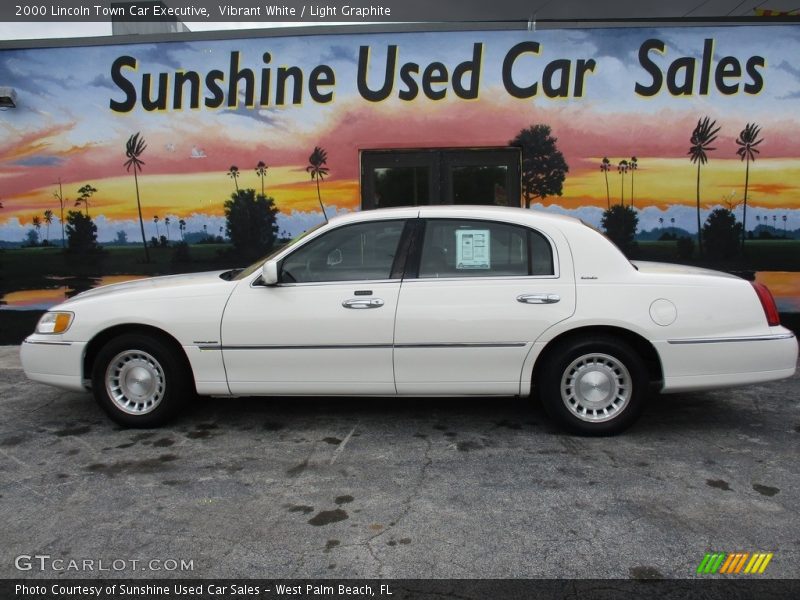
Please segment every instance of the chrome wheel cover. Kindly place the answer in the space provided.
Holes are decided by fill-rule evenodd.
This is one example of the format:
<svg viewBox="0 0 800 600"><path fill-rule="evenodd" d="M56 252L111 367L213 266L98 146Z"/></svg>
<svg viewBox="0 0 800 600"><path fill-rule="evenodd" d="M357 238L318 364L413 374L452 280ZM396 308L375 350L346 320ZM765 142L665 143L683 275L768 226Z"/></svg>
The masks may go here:
<svg viewBox="0 0 800 600"><path fill-rule="evenodd" d="M164 371L159 362L149 353L139 350L126 350L115 356L110 362L105 374L105 385L108 395L115 407L127 414L136 415L143 415L152 412L160 403L164 396L166 388L166 381Z"/></svg>
<svg viewBox="0 0 800 600"><path fill-rule="evenodd" d="M609 355L600 353L589 353L581 356L573 361L565 370L562 376L560 390L562 401L571 414L583 421L593 423L605 422L617 417L627 407L633 391L632 378L626 367L617 359Z"/></svg>

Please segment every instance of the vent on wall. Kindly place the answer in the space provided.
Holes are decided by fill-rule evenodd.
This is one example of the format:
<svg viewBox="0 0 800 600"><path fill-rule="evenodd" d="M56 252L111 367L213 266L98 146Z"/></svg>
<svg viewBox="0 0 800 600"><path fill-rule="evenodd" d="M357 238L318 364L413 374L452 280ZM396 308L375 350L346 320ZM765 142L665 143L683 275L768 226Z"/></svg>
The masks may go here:
<svg viewBox="0 0 800 600"><path fill-rule="evenodd" d="M0 109L15 108L17 104L17 96L16 92L13 88L9 87L0 86Z"/></svg>

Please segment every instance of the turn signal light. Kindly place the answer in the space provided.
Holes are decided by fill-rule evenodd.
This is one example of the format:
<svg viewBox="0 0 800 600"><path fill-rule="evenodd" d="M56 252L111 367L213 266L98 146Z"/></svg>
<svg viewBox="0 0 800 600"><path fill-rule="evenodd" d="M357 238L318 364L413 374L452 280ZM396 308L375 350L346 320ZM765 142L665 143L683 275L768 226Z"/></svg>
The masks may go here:
<svg viewBox="0 0 800 600"><path fill-rule="evenodd" d="M73 313L69 312L47 312L40 319L36 327L36 333L43 334L57 334L62 333L68 329L71 324L73 317Z"/></svg>

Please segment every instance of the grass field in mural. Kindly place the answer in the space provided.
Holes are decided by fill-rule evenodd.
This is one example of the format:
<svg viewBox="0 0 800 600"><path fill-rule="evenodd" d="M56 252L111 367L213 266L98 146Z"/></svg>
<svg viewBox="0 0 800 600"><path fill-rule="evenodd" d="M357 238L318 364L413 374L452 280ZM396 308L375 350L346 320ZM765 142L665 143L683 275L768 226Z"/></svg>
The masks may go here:
<svg viewBox="0 0 800 600"><path fill-rule="evenodd" d="M373 149L500 148L510 145L521 147L522 206L575 216L603 230L633 259L681 262L741 273L768 282L784 313L800 312L800 125L795 116L800 90L800 73L793 61L800 51L800 29L796 26L743 26L739 27L355 34L149 43L105 46L0 50L0 82L18 90L18 108L0 114L0 311L41 310L86 288L134 277L242 266L330 215L360 209L362 188L360 152ZM75 66L65 76L64 62Z"/></svg>

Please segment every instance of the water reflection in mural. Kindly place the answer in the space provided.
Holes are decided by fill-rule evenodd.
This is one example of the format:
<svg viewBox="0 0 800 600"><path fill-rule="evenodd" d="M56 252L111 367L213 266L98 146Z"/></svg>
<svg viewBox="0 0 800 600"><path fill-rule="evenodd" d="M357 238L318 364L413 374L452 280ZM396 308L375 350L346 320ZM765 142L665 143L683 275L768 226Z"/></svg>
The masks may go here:
<svg viewBox="0 0 800 600"><path fill-rule="evenodd" d="M780 312L791 313L796 313L800 312L800 272L756 272L756 281L764 284L770 289L776 301Z"/></svg>
<svg viewBox="0 0 800 600"><path fill-rule="evenodd" d="M0 310L46 310L55 305L68 299L81 292L97 287L143 278L141 275L111 275L93 278L60 277L52 276L47 278L62 282L57 287L15 291L7 293L0 298Z"/></svg>

